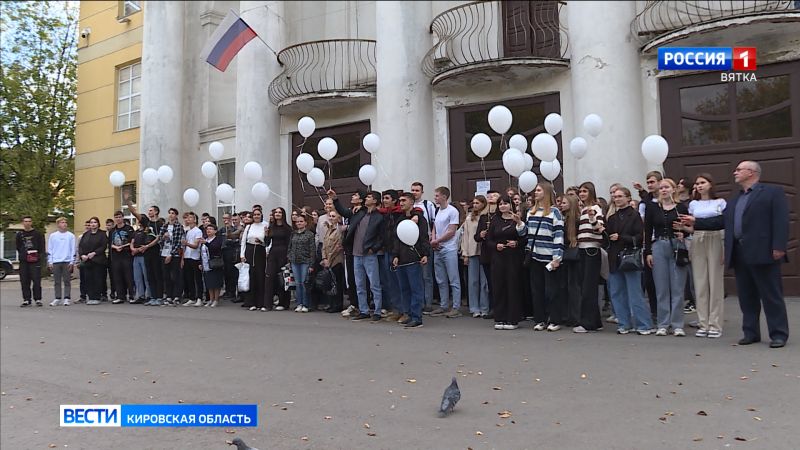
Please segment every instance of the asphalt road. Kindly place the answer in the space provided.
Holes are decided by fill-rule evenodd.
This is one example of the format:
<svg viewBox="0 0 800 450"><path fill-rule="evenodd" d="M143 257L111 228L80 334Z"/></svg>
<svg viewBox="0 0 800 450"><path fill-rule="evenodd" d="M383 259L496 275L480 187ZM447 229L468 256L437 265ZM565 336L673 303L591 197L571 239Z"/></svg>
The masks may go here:
<svg viewBox="0 0 800 450"><path fill-rule="evenodd" d="M0 446L4 449L226 449L225 441L237 436L259 449L489 449L558 448L647 449L797 449L797 418L800 413L800 346L791 338L786 348L773 350L766 343L738 347L740 316L735 298L726 301L726 329L722 339L617 336L611 324L599 333L577 335L570 332L532 332L530 323L517 331L494 331L487 320L428 318L422 329L404 330L394 323L352 323L327 313L249 312L228 303L217 309L120 305L20 308L19 282L0 282L0 388ZM258 403L259 428L59 428L59 404L181 403ZM440 420L435 414L442 394L453 375L458 377L463 396L452 416ZM800 302L793 300L788 304L791 324L800 324Z"/></svg>

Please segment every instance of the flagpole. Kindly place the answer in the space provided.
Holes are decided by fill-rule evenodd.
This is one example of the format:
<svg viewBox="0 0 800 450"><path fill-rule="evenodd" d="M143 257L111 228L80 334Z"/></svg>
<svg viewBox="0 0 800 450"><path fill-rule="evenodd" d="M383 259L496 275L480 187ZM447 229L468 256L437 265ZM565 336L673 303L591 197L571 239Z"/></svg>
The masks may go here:
<svg viewBox="0 0 800 450"><path fill-rule="evenodd" d="M278 56L277 51L276 53L274 49L272 49L270 45L266 43L256 31L255 35L277 58ZM250 28L255 32L255 29L248 24L243 18L232 9L231 10L232 12ZM279 64L282 66L283 64L281 63L279 59L278 60Z"/></svg>

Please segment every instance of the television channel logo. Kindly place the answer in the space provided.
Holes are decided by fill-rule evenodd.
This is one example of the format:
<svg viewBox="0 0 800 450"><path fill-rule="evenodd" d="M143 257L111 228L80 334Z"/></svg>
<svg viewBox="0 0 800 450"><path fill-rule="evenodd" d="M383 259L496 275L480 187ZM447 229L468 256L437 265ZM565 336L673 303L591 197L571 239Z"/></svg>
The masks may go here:
<svg viewBox="0 0 800 450"><path fill-rule="evenodd" d="M658 51L658 70L672 70L679 71L683 70L696 71L721 71L721 81L756 81L755 71L757 70L757 49L753 47L660 47Z"/></svg>

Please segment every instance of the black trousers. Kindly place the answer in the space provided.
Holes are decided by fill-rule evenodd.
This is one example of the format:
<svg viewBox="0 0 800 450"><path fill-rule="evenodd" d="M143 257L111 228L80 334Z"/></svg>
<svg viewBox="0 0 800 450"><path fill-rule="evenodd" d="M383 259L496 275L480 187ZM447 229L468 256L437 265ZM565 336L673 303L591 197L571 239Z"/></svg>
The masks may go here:
<svg viewBox="0 0 800 450"><path fill-rule="evenodd" d="M199 268L201 261L192 259L184 259L183 275L184 287L184 297L188 299L199 299L203 298L204 292L204 287L202 277L202 272Z"/></svg>
<svg viewBox="0 0 800 450"><path fill-rule="evenodd" d="M42 301L41 275L41 260L36 263L28 263L21 260L19 267L19 272L22 292L24 301L31 301L33 295L33 300Z"/></svg>
<svg viewBox="0 0 800 450"><path fill-rule="evenodd" d="M281 268L288 263L287 254L289 248L283 247L272 247L266 261L266 274L264 292L264 299L265 307L271 309L273 306L274 296L277 295L279 299L278 305L288 309L290 306L291 296L290 292L285 290L283 285Z"/></svg>
<svg viewBox="0 0 800 450"><path fill-rule="evenodd" d="M576 326L580 320L581 302L581 282L579 261L562 262L558 269L553 273L558 287L557 296L558 302L561 306L562 318L560 324L570 326Z"/></svg>
<svg viewBox="0 0 800 450"><path fill-rule="evenodd" d="M162 269L162 262L156 246L154 250L149 250L144 253L148 283L150 287L152 298L161 299L164 291L164 277Z"/></svg>
<svg viewBox="0 0 800 450"><path fill-rule="evenodd" d="M122 256L115 254L111 259L111 267L112 291L116 292L118 298L124 299L127 294L129 299L135 299L135 286L133 280L133 273L132 258L129 256Z"/></svg>
<svg viewBox="0 0 800 450"><path fill-rule="evenodd" d="M180 298L183 291L183 277L180 265L180 256L173 256L168 264L166 258L162 256L164 285L164 292L168 298Z"/></svg>
<svg viewBox="0 0 800 450"><path fill-rule="evenodd" d="M522 317L521 297L522 256L522 250L507 248L498 254L494 254L491 266L494 290L494 316L495 322L500 322L517 325Z"/></svg>
<svg viewBox="0 0 800 450"><path fill-rule="evenodd" d="M535 309L532 285L531 270L522 269L521 274L521 298L522 318L535 317ZM532 267L535 262L533 260L529 267ZM536 320L537 323L541 321Z"/></svg>
<svg viewBox="0 0 800 450"><path fill-rule="evenodd" d="M102 292L102 288L107 272L107 266L89 262L84 262L81 267L81 271L85 271L85 277L87 288L88 299L93 300L99 300Z"/></svg>
<svg viewBox="0 0 800 450"><path fill-rule="evenodd" d="M755 265L746 263L746 255L739 257L734 248L734 269L740 307L743 315L742 324L743 333L745 338L761 340L760 325L760 316L762 304L766 320L770 339L774 340L778 339L787 341L789 333L789 328L787 312L783 292L780 262L763 265Z"/></svg>
<svg viewBox="0 0 800 450"><path fill-rule="evenodd" d="M238 271L234 264L239 263L239 246L233 247L227 246L223 248L224 276L224 284L225 288L224 295L228 297L235 297L237 292L238 276Z"/></svg>
<svg viewBox="0 0 800 450"><path fill-rule="evenodd" d="M336 294L332 296L327 295L324 297L328 300L329 310L335 310L340 311L344 309L344 299L345 275L344 264L340 264L330 267L334 277L337 287Z"/></svg>
<svg viewBox="0 0 800 450"><path fill-rule="evenodd" d="M81 267L79 270L79 282L80 298L86 300L88 293L88 286L87 284L85 270Z"/></svg>
<svg viewBox="0 0 800 450"><path fill-rule="evenodd" d="M493 288L492 277L491 264L487 263L488 264L481 263L481 267L487 280L487 284L489 296L489 311L494 311L494 301Z"/></svg>
<svg viewBox="0 0 800 450"><path fill-rule="evenodd" d="M537 323L548 323L560 325L562 323L564 304L558 294L559 288L559 281L557 273L562 268L560 267L554 271L547 271L545 262L531 261L528 271L530 281L529 288L532 295L532 306L534 321Z"/></svg>
<svg viewBox="0 0 800 450"><path fill-rule="evenodd" d="M262 245L246 244L245 254L246 260L250 266L249 272L250 284L250 288L243 306L249 307L254 306L258 308L264 307L265 292L266 248Z"/></svg>
<svg viewBox="0 0 800 450"><path fill-rule="evenodd" d="M598 300L598 287L600 282L601 258L601 250L598 248L580 249L580 259L581 291L580 314L578 325L582 326L587 330L596 330L602 327L601 315Z"/></svg>

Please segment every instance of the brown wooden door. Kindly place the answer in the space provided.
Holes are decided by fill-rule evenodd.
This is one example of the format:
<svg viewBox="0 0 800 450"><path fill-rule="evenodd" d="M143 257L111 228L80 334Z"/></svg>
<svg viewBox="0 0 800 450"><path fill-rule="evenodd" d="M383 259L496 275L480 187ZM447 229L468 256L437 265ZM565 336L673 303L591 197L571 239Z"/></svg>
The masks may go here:
<svg viewBox="0 0 800 450"><path fill-rule="evenodd" d="M790 212L790 234L788 250L789 263L782 266L785 295L800 295L800 251L798 245L800 234L800 203L798 174L800 174L800 62L796 62L760 66L756 73L758 81L721 83L718 72L664 79L660 81L662 131L670 146L670 155L665 164L666 175L675 179L687 177L691 180L698 172L708 172L714 177L718 187L717 192L726 199L739 188L734 184L732 173L739 161L746 160L758 161L763 167L762 182L781 185L786 193ZM735 282L731 272L726 275L726 292L735 294Z"/></svg>
<svg viewBox="0 0 800 450"><path fill-rule="evenodd" d="M327 188L332 188L343 198L349 199L350 194L360 189L366 189L357 176L361 165L370 163L371 159L370 154L363 149L362 142L364 136L370 132L370 125L368 121L326 128L317 129L313 135L308 139L303 147L304 152L309 153L315 158L315 167L323 169L326 178L324 188L318 189L309 184L304 173L300 172L295 165L295 160L300 152L300 146L304 138L298 133L292 133L292 202L295 207L310 206L315 209L323 209ZM326 165L326 161L320 157L317 151L317 144L323 137L330 137L337 141L338 149L336 157L332 159L330 165Z"/></svg>
<svg viewBox="0 0 800 450"><path fill-rule="evenodd" d="M558 5L558 1L502 1L504 57L510 58L517 57L541 57L556 58L560 56L560 43Z"/></svg>
<svg viewBox="0 0 800 450"><path fill-rule="evenodd" d="M546 115L553 112L560 112L559 94L547 94L540 96L450 108L448 114L450 141L451 189L454 201L471 199L475 195L477 181L487 180L491 181L491 189L504 192L507 186L517 186L517 179L509 177L502 165L502 149L507 149L507 141L513 134L524 134L529 144L534 135L544 132L543 122ZM501 136L497 135L488 125L488 111L497 104L503 104L511 110L514 118L511 128L505 138L505 142L501 143ZM484 133L490 136L493 142L492 150L483 162L473 154L470 148L471 138L478 133ZM561 134L557 134L556 139L559 144L558 160L562 160L561 145ZM561 175L555 181L556 188L560 191L563 185ZM538 174L539 161L534 157L534 172Z"/></svg>

